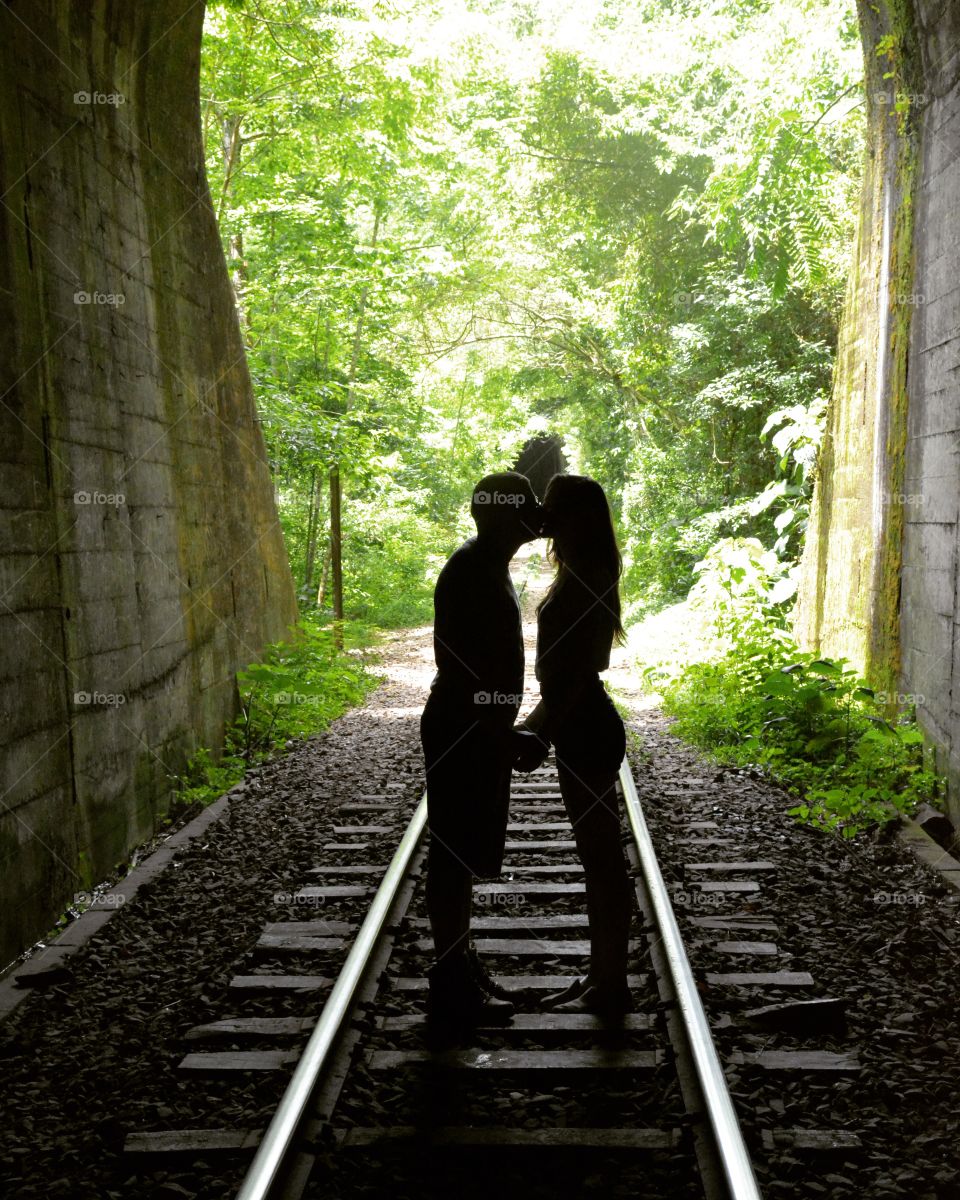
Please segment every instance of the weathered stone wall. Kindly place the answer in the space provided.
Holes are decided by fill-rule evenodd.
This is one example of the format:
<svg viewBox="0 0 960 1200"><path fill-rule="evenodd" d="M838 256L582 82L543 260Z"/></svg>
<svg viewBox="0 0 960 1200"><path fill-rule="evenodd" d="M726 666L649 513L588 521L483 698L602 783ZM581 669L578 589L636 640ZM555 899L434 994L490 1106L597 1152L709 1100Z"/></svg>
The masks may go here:
<svg viewBox="0 0 960 1200"><path fill-rule="evenodd" d="M196 744L217 745L235 704L234 670L284 633L295 614L293 593L232 299L205 179L199 129L198 73L203 4L190 0L9 0L0 9L0 639L0 964L47 929L68 898L117 866L132 845L151 833L170 796L170 779Z"/></svg>
<svg viewBox="0 0 960 1200"><path fill-rule="evenodd" d="M931 0L881 0L880 5L861 4L867 84L869 143L858 243L803 567L796 631L804 644L824 653L846 656L892 697L916 699L918 716L950 778L950 807L960 819L960 698L960 655L955 654L960 488L960 228L960 7Z"/></svg>
<svg viewBox="0 0 960 1200"><path fill-rule="evenodd" d="M859 4L864 47L867 136L864 177L858 231L839 342L832 398L828 413L806 541L795 631L803 644L821 652L850 659L879 686L891 691L898 673L898 587L902 514L903 441L906 419L906 340L903 321L909 322L911 206L916 157L916 126L898 113L896 101L915 67L916 52L908 34L898 36L903 49L894 59L877 57L877 45L898 27L890 5Z"/></svg>
<svg viewBox="0 0 960 1200"><path fill-rule="evenodd" d="M914 104L922 111L921 169L916 190L914 237L915 273L908 375L909 415L905 452L904 499L904 532L901 599L902 691L916 696L919 718L938 749L939 766L949 775L949 803L954 820L960 821L960 630L958 623L958 537L960 533L960 5L918 0L916 22L923 68L922 83Z"/></svg>

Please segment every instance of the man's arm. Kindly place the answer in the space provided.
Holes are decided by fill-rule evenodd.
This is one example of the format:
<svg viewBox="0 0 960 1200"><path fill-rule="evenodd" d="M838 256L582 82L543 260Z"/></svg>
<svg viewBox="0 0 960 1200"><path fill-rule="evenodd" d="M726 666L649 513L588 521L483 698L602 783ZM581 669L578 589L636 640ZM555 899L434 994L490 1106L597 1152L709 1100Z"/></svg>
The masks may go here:
<svg viewBox="0 0 960 1200"><path fill-rule="evenodd" d="M482 623L477 591L459 562L451 559L440 575L434 592L434 642L437 667L442 678L464 692L481 690L482 681L477 652L482 636Z"/></svg>
<svg viewBox="0 0 960 1200"><path fill-rule="evenodd" d="M508 662L520 638L519 616L511 614L498 580L473 567L469 560L454 558L440 575L434 597L435 617L434 632L435 652L439 673L457 694L475 703L477 719L484 720L501 717L508 700L502 695L494 697L494 692L503 692L512 673ZM508 686L523 688L518 679Z"/></svg>

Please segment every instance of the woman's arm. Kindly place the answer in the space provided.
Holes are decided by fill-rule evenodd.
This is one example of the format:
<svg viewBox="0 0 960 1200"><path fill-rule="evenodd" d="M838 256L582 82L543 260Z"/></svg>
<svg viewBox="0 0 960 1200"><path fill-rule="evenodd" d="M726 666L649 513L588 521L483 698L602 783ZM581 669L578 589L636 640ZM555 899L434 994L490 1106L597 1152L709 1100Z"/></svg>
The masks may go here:
<svg viewBox="0 0 960 1200"><path fill-rule="evenodd" d="M556 729L575 708L586 687L596 678L596 672L568 670L564 672L552 672L541 678L541 699L532 712L517 728L530 730L546 742L553 742Z"/></svg>

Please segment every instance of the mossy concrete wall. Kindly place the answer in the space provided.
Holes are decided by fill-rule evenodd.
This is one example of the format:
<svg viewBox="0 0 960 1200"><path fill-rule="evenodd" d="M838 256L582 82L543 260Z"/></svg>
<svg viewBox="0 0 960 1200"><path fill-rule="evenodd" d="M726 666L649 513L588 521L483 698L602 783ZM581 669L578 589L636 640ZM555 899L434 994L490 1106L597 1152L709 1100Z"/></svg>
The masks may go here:
<svg viewBox="0 0 960 1200"><path fill-rule="evenodd" d="M848 658L884 688L895 682L898 668L897 608L898 552L901 524L902 431L905 419L903 377L906 343L900 328L901 300L910 294L910 260L900 244L909 233L915 140L896 104L903 65L897 62L893 78L883 78L895 64L876 50L895 25L892 12L863 2L859 13L864 46L867 140L858 230L839 341L832 396L822 444L806 542L795 629L802 643L820 652Z"/></svg>
<svg viewBox="0 0 960 1200"><path fill-rule="evenodd" d="M0 469L0 746L0 965L45 931L69 898L120 864L130 847L150 834L169 801L172 777L198 744L217 746L236 706L234 670L284 633L295 615L294 596L232 298L203 168L198 90L203 5L190 0L12 0L0 7Z"/></svg>
<svg viewBox="0 0 960 1200"><path fill-rule="evenodd" d="M960 395L957 374L960 346L960 166L960 8L926 0L882 0L877 4L861 3L868 118L868 144L858 239L846 303L832 397L805 550L796 629L802 644L823 653L848 657L894 704L915 702L919 718L951 776L950 807L960 816L960 703L951 697L960 687L960 657L955 656L960 482Z"/></svg>
<svg viewBox="0 0 960 1200"><path fill-rule="evenodd" d="M960 823L960 625L958 621L960 506L960 5L917 0L916 25L923 71L915 104L921 116L921 152L914 206L914 281L907 384L909 410L904 453L904 527L901 596L901 690L916 697L918 716L937 750L939 767L948 775L950 814Z"/></svg>

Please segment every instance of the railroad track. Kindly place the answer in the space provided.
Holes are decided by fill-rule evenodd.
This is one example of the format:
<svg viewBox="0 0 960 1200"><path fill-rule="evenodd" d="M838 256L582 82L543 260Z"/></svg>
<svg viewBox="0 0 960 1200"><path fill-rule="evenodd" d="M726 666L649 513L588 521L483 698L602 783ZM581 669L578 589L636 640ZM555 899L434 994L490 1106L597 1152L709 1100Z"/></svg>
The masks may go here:
<svg viewBox="0 0 960 1200"><path fill-rule="evenodd" d="M128 1135L125 1150L132 1165L180 1156L201 1172L214 1155L240 1156L236 1172L240 1200L281 1196L487 1194L509 1177L518 1195L581 1195L600 1185L609 1195L751 1197L760 1195L724 1075L767 1080L738 1096L742 1109L774 1111L785 1080L849 1076L859 1069L854 1054L797 1046L796 1037L741 1024L737 1006L706 1021L669 895L679 890L702 901L678 910L692 940L722 962L771 965L773 923L757 913L757 899L777 864L746 858L706 820L690 820L684 831L693 856L681 879L663 882L627 763L621 771L627 853L632 865L639 909L630 980L637 1010L615 1031L589 1016L520 1009L508 1027L481 1029L463 1046L431 1048L424 1013L431 943L421 899L426 805L421 801L389 864L381 860L396 841L395 808L378 796L343 805L324 856L334 860L282 901L289 915L322 912L322 917L270 922L260 937L256 971L235 976L230 989L236 1012L190 1030L180 1070L185 1078L205 1080L216 1111L231 1112L230 1090L239 1081L262 1096L263 1126L152 1129ZM555 990L585 971L589 956L582 874L550 759L539 772L514 778L503 880L476 884L474 929L479 952L497 976L530 996ZM799 1126L768 1130L754 1152L783 1159L799 1178L809 1155L855 1156L857 1136L823 1124L824 1111L797 1112ZM758 989L779 1002L757 1012L811 1015L813 1032L834 1001L808 1000L813 977L792 970L727 970L708 977L755 1000ZM718 1029L726 1034L722 1062L713 1042Z"/></svg>

